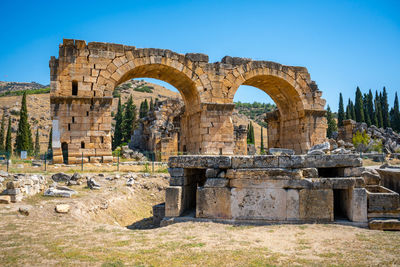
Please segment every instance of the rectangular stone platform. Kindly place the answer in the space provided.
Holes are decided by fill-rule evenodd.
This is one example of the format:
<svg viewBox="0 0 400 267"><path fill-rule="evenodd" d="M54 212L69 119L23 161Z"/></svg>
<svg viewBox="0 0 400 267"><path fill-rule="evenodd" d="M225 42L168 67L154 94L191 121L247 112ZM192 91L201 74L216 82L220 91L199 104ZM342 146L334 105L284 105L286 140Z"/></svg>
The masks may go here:
<svg viewBox="0 0 400 267"><path fill-rule="evenodd" d="M304 155L276 156L268 155L264 156L177 156L169 158L170 186L166 192L165 217L178 217L188 212L195 213L195 218L242 221L285 222L331 222L338 218L358 223L367 223L367 195L363 178L356 176L347 177L353 173L362 173L356 169L362 167L362 162L358 155L328 155L308 156Z"/></svg>

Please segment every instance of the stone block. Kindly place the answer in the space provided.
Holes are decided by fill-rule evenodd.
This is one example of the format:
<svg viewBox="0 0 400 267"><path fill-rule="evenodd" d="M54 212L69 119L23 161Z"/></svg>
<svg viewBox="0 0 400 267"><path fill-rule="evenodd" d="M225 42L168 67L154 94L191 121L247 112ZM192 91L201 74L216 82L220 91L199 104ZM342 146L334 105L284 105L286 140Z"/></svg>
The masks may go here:
<svg viewBox="0 0 400 267"><path fill-rule="evenodd" d="M183 177L185 172L184 173L184 168L168 168L168 171L171 176L176 177Z"/></svg>
<svg viewBox="0 0 400 267"><path fill-rule="evenodd" d="M368 222L367 211L367 194L365 189L363 188L353 188L355 189L349 191L350 195L350 201L348 209L349 209L348 214L349 220L353 221L354 222Z"/></svg>
<svg viewBox="0 0 400 267"><path fill-rule="evenodd" d="M0 195L0 204L10 204L11 200L11 196L7 195Z"/></svg>
<svg viewBox="0 0 400 267"><path fill-rule="evenodd" d="M250 168L254 167L254 157L252 156L235 156L233 157L232 158L232 167L233 169L246 168Z"/></svg>
<svg viewBox="0 0 400 267"><path fill-rule="evenodd" d="M286 220L286 190L282 189L263 189L233 188L231 191L231 203L232 219L259 219L273 221L279 221Z"/></svg>
<svg viewBox="0 0 400 267"><path fill-rule="evenodd" d="M279 167L278 162L278 157L270 155L263 155L261 156L254 156L254 167L257 168L275 168Z"/></svg>
<svg viewBox="0 0 400 267"><path fill-rule="evenodd" d="M197 189L196 210L196 217L201 218L213 218L228 219L232 218L231 207L231 193L229 188L210 188L200 187Z"/></svg>
<svg viewBox="0 0 400 267"><path fill-rule="evenodd" d="M317 178L318 176L318 170L315 168L306 168L302 170L303 177L306 178Z"/></svg>
<svg viewBox="0 0 400 267"><path fill-rule="evenodd" d="M178 186L169 186L166 190L165 215L167 217L176 217L180 216L183 211L182 194L182 187Z"/></svg>
<svg viewBox="0 0 400 267"><path fill-rule="evenodd" d="M300 219L307 221L333 221L334 217L333 210L333 190L329 189L301 189L299 192L299 209Z"/></svg>
<svg viewBox="0 0 400 267"><path fill-rule="evenodd" d="M366 186L367 197L368 201L368 212L372 212L391 211L396 210L399 206L399 194L384 187L380 186Z"/></svg>
<svg viewBox="0 0 400 267"><path fill-rule="evenodd" d="M302 179L302 174L301 170L295 169L272 168L260 169L228 169L226 173L226 178L233 179Z"/></svg>
<svg viewBox="0 0 400 267"><path fill-rule="evenodd" d="M369 229L376 230L399 231L400 231L400 220L398 219L376 219L369 222Z"/></svg>
<svg viewBox="0 0 400 267"><path fill-rule="evenodd" d="M336 155L309 155L305 156L304 161L304 167L322 168L353 167L361 167L362 165L362 160L358 155L352 154L340 154Z"/></svg>
<svg viewBox="0 0 400 267"><path fill-rule="evenodd" d="M206 182L205 183L204 187L227 187L229 183L229 179L221 178L207 178Z"/></svg>
<svg viewBox="0 0 400 267"><path fill-rule="evenodd" d="M346 167L348 168L343 168L343 176L346 177L358 177L362 176L362 173L367 169L364 167Z"/></svg>
<svg viewBox="0 0 400 267"><path fill-rule="evenodd" d="M294 155L290 156L278 156L278 167L281 168L304 168L304 165L305 157L301 155Z"/></svg>

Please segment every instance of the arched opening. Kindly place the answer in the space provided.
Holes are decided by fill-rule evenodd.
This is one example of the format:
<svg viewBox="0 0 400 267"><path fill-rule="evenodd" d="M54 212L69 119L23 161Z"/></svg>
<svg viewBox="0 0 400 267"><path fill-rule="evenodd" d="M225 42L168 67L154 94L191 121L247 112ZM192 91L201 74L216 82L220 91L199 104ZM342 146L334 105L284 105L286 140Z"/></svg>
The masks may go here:
<svg viewBox="0 0 400 267"><path fill-rule="evenodd" d="M125 139L122 143L128 143L129 147L151 157L158 161L167 161L170 156L176 155L184 153L188 140L188 135L185 131L187 123L188 112L186 111L187 105L181 92L185 90L179 90L169 83L161 79L149 78L130 78L135 76L133 75L124 76L125 81L116 86L113 93L114 98L112 110L112 114L116 116L118 109L118 98L121 98L123 109L132 94L133 103L136 107L137 119L134 130L129 140ZM173 77L168 77L169 80L173 80L178 79ZM147 110L142 109L145 102ZM189 103L193 98L193 94L190 97ZM150 77L155 75L146 75Z"/></svg>
<svg viewBox="0 0 400 267"><path fill-rule="evenodd" d="M72 94L73 96L77 96L78 94L78 82L75 80L73 80L72 83Z"/></svg>
<svg viewBox="0 0 400 267"><path fill-rule="evenodd" d="M68 144L65 142L63 142L61 147L62 149L63 160L64 164L68 164Z"/></svg>
<svg viewBox="0 0 400 267"><path fill-rule="evenodd" d="M234 126L234 130L235 154L245 154L249 155L260 154L266 154L268 147L268 124L265 119L265 114L277 110L276 104L274 102L265 92L255 87L246 85L242 85L237 90L234 97L235 108L232 114L232 119Z"/></svg>
<svg viewBox="0 0 400 267"><path fill-rule="evenodd" d="M276 105L276 109L272 110L266 110L263 116L267 127L267 140L264 144L265 147L272 148L284 148L293 149L297 154L303 151L310 145L305 142L301 141L305 139L302 135L304 131L302 128L304 123L302 119L304 116L304 105L300 94L289 82L279 77L271 75L256 75L249 77L240 84L245 85L247 89L253 87L257 88L266 93L269 97ZM235 96L237 91L233 91Z"/></svg>

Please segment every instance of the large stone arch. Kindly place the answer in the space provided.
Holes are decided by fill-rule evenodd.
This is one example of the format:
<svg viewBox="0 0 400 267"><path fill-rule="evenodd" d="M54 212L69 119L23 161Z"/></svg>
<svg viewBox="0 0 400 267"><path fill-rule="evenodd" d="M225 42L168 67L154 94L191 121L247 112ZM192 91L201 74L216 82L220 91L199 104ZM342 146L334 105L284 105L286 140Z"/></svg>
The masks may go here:
<svg viewBox="0 0 400 267"><path fill-rule="evenodd" d="M68 163L74 163L82 160L94 162L100 161L107 162L111 161L111 115L112 93L117 85L131 78L147 77L159 79L169 83L179 90L185 102L186 109L181 130L185 133L186 152L193 154L233 154L234 148L233 127L232 123L233 97L238 87L242 84L253 85L267 92L279 106L279 114L268 114L270 125L275 125L269 133L274 141L270 146L293 148L298 152L304 152L312 145L325 139L326 125L323 115L325 101L321 98L321 94L305 68L288 66L266 61L253 61L248 59L225 57L221 62L209 63L207 55L194 53L180 54L168 50L147 48L139 49L135 47L117 44L93 42L86 44L86 41L65 39L60 47L58 60L53 56L50 61L51 111L53 122L53 144L54 162L63 162L61 143L68 144Z"/></svg>

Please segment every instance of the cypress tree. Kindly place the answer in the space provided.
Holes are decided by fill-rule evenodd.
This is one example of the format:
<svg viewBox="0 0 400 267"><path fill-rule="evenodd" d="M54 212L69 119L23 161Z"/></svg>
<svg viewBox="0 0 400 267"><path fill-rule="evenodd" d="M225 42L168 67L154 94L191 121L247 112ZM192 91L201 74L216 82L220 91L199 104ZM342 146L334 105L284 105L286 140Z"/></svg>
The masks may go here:
<svg viewBox="0 0 400 267"><path fill-rule="evenodd" d="M363 97L363 107L365 123L369 126L371 125L371 119L369 114L368 99L368 94L364 94Z"/></svg>
<svg viewBox="0 0 400 267"><path fill-rule="evenodd" d="M373 95L371 89L370 89L368 94L367 103L369 116L371 121L371 125L377 125L377 121L376 112L374 110L374 104Z"/></svg>
<svg viewBox="0 0 400 267"><path fill-rule="evenodd" d="M51 150L52 150L52 138L53 128L51 128L49 135L48 147L48 151Z"/></svg>
<svg viewBox="0 0 400 267"><path fill-rule="evenodd" d="M40 154L40 148L39 133L38 128L36 132L35 142L34 151L34 155L37 156Z"/></svg>
<svg viewBox="0 0 400 267"><path fill-rule="evenodd" d="M146 117L149 110L149 106L146 98L144 101L143 107L144 117Z"/></svg>
<svg viewBox="0 0 400 267"><path fill-rule="evenodd" d="M252 123L251 126L251 136L252 144L255 144L255 140L254 127Z"/></svg>
<svg viewBox="0 0 400 267"><path fill-rule="evenodd" d="M352 113L351 117L352 115L352 120L356 120L355 106L354 105L353 101L349 102L351 103L351 115Z"/></svg>
<svg viewBox="0 0 400 267"><path fill-rule="evenodd" d="M16 137L15 146L15 150L18 152L22 151L26 151L29 153L27 154L32 154L33 150L32 134L30 128L30 126L28 120L28 115L26 101L26 92L24 92L22 99L22 103L20 112L20 116L18 128Z"/></svg>
<svg viewBox="0 0 400 267"><path fill-rule="evenodd" d="M331 138L333 133L337 131L337 125L330 108L328 104L327 108L327 112L326 115L328 127L327 130L327 137L330 138Z"/></svg>
<svg viewBox="0 0 400 267"><path fill-rule="evenodd" d="M254 128L251 121L250 122L248 126L247 141L248 144L252 144L256 143L254 141Z"/></svg>
<svg viewBox="0 0 400 267"><path fill-rule="evenodd" d="M357 122L365 122L363 106L363 100L361 91L358 86L356 90L355 105L355 118Z"/></svg>
<svg viewBox="0 0 400 267"><path fill-rule="evenodd" d="M3 110L2 122L1 120L0 136L0 151L4 151L5 149L5 145L4 147L5 142L4 137L5 139L5 113Z"/></svg>
<svg viewBox="0 0 400 267"><path fill-rule="evenodd" d="M6 136L5 147L6 152L10 154L12 153L12 146L11 142L12 144L11 129L11 117L9 117L7 132Z"/></svg>
<svg viewBox="0 0 400 267"><path fill-rule="evenodd" d="M263 127L261 127L261 142L260 140L261 144L260 147L261 145L260 152L261 154L265 154L265 151L263 137Z"/></svg>
<svg viewBox="0 0 400 267"><path fill-rule="evenodd" d="M136 119L136 107L133 103L132 95L131 95L128 100L125 107L125 110L123 118L122 126L123 136L122 138L124 142L129 142L130 139L135 127Z"/></svg>
<svg viewBox="0 0 400 267"><path fill-rule="evenodd" d="M377 124L376 126L380 128L384 127L383 126L383 122L382 113L381 105L380 94L379 96L377 91L376 90L375 101L375 108Z"/></svg>
<svg viewBox="0 0 400 267"><path fill-rule="evenodd" d="M342 93L340 93L339 100L338 117L338 126L343 126L343 121L345 118L345 114L344 110L343 101Z"/></svg>
<svg viewBox="0 0 400 267"><path fill-rule="evenodd" d="M116 124L115 125L113 140L112 144L113 148L114 149L120 145L121 145L123 138L122 126L123 118L123 108L121 102L121 98L119 97L118 107L116 116L115 117Z"/></svg>
<svg viewBox="0 0 400 267"><path fill-rule="evenodd" d="M382 109L383 127L385 128L390 127L389 112L388 98L387 95L386 88L384 87L381 101L382 105Z"/></svg>
<svg viewBox="0 0 400 267"><path fill-rule="evenodd" d="M345 116L347 120L353 119L352 118L351 105L351 101L349 98L348 103L346 107L346 112Z"/></svg>
<svg viewBox="0 0 400 267"><path fill-rule="evenodd" d="M150 111L154 111L154 105L153 100L151 97L150 106Z"/></svg>
<svg viewBox="0 0 400 267"><path fill-rule="evenodd" d="M398 132L400 131L400 119L399 102L397 93L396 91L395 96L394 105L392 110L393 110L391 118L392 118L391 124L393 129L394 130Z"/></svg>

